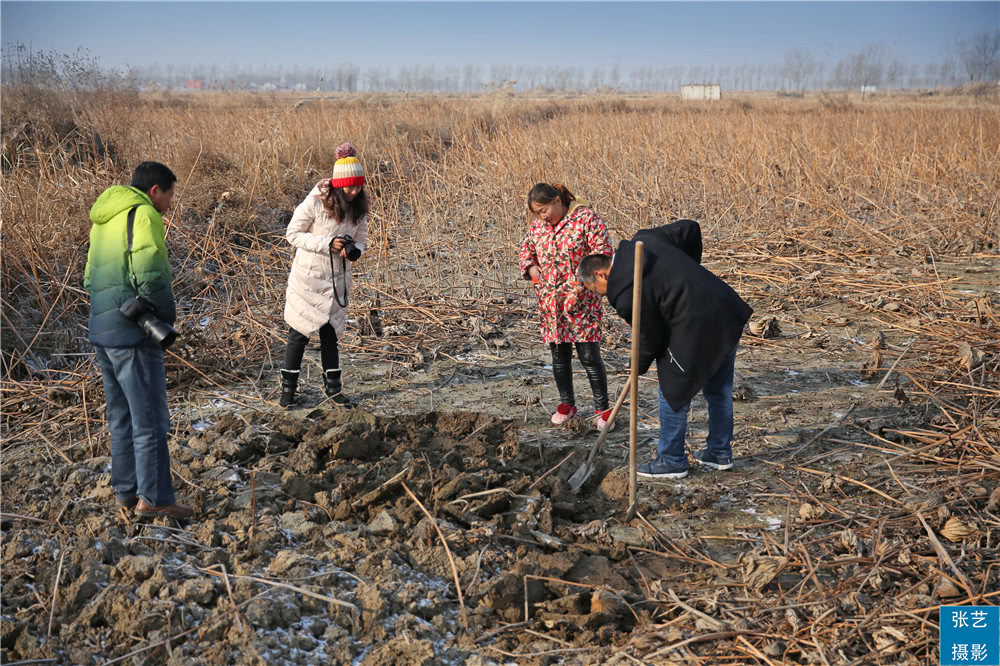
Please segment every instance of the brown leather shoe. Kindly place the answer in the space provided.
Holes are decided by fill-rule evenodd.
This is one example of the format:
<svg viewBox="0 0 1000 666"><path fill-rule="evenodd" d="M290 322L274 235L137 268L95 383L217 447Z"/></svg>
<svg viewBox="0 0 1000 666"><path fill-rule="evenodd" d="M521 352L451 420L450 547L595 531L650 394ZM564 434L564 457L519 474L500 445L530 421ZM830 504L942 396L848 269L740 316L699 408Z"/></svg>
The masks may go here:
<svg viewBox="0 0 1000 666"><path fill-rule="evenodd" d="M194 514L194 510L190 507L179 503L163 506L154 506L147 504L141 497L136 505L135 511L138 516L145 517L156 517L165 516L180 519L191 518Z"/></svg>

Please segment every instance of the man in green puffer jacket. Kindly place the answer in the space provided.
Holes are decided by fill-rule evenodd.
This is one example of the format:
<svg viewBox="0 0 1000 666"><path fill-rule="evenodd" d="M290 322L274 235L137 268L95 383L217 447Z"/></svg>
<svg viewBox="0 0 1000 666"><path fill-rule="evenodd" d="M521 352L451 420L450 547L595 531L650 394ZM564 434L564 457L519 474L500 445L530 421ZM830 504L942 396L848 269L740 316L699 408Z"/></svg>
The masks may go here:
<svg viewBox="0 0 1000 666"><path fill-rule="evenodd" d="M186 519L194 514L192 508L176 502L171 476L167 436L169 425L163 352L138 325L121 314L120 306L137 292L156 308L156 317L172 325L176 318L176 306L171 285L172 277L165 244L162 214L169 209L175 188L176 176L162 163L146 161L134 170L130 187L112 186L101 194L91 208L92 229L83 285L90 295L89 339L94 345L104 384L112 457L111 481L119 504L135 508L137 514L144 517L167 516ZM131 258L128 247L128 216L134 207Z"/></svg>

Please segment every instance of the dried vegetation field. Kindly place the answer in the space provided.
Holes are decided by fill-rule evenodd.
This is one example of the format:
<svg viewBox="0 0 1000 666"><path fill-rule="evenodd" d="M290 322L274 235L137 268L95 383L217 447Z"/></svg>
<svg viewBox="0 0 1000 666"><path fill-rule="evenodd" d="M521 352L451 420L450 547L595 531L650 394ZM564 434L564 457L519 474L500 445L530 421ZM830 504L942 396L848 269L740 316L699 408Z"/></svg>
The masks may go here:
<svg viewBox="0 0 1000 666"><path fill-rule="evenodd" d="M498 92L477 97L354 96L317 100L221 93L152 96L118 89L75 95L12 88L4 91L2 170L2 473L0 641L2 661L40 663L675 664L937 664L938 605L1000 602L1000 109L996 95L937 94L854 99L829 95L781 100L758 94L705 105L651 97L526 98ZM596 436L583 422L553 429L546 419L557 401L529 290L516 273L517 248L527 223L525 194L536 181L563 182L602 213L616 242L640 228L692 217L703 224L706 265L733 285L756 311L737 358L735 470L639 487L638 518L625 521L627 418L621 417L593 477L578 495L565 483ZM91 201L145 158L166 162L181 179L167 223L182 337L167 358L174 484L202 513L190 523L142 522L114 507L101 383L86 342L87 299L82 287ZM277 408L277 374L286 329L280 316L291 253L282 235L292 210L315 181L330 174L336 145L347 138L360 149L373 202L367 254L356 268L350 325L342 345L346 385L360 409L339 411L321 399L316 348L309 349L300 409ZM616 393L627 377L629 331L607 310L603 350ZM653 450L657 424L653 377L640 383L641 456ZM704 405L694 403L689 443L697 448L707 426ZM583 405L589 396L581 373L576 388Z"/></svg>

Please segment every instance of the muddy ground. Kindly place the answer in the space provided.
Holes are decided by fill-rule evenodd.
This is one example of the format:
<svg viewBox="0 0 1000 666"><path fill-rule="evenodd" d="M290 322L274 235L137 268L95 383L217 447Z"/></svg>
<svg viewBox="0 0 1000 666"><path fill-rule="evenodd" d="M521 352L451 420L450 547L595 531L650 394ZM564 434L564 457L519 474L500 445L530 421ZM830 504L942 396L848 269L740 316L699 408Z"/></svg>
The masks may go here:
<svg viewBox="0 0 1000 666"><path fill-rule="evenodd" d="M406 355L380 353L372 348L415 333L402 322L377 339L350 332L342 349L346 389L358 402L357 410L334 409L321 393L317 348L309 347L297 408L278 409L276 368L268 368L260 382L220 387L209 384L184 396L173 395L172 461L178 495L196 505L200 518L188 522L142 521L114 504L106 439L98 424L37 428L28 443L9 440L3 456L2 575L2 661L71 664L504 664L695 663L713 651L713 642L699 640L667 653L661 646L748 627L761 609L791 614L789 634L799 627L790 590L805 584L800 573L755 580L752 560L783 542L814 544L884 512L879 496L838 480L839 475L860 479L889 452L854 444L874 442L870 434L932 423L934 404L906 397L914 388L887 369L915 338L903 328L883 325L896 310L893 298L798 302L761 288L753 302L756 320L774 318L766 338L747 333L737 359L735 469L726 473L693 469L684 481L639 484L638 517L627 522L627 412L623 411L584 490L574 494L566 483L597 435L583 418L556 429L547 420L558 401L546 355L530 316L463 322L455 340ZM824 650L774 636L759 663L864 663L874 644L887 652L884 663L922 663L896 635L871 628ZM954 290L1000 303L1000 271L994 257L934 266ZM629 332L609 314L604 349L612 394L617 395L627 375ZM866 616L893 584L919 597L913 603L939 603L935 591L918 577L903 577L853 595L851 613ZM642 378L638 429L640 462L652 455L657 431L655 373ZM701 448L708 421L700 397L691 411L689 447ZM861 371L884 335L884 362L874 372ZM577 366L576 387L579 405L589 407L590 389ZM845 570L830 568L814 582L833 590ZM906 279L926 279L921 261L896 270ZM859 565L872 547L858 544ZM914 551L930 552L930 545L913 542ZM811 601L796 611L807 620ZM790 463L822 474L790 470ZM992 480L977 489L992 494Z"/></svg>

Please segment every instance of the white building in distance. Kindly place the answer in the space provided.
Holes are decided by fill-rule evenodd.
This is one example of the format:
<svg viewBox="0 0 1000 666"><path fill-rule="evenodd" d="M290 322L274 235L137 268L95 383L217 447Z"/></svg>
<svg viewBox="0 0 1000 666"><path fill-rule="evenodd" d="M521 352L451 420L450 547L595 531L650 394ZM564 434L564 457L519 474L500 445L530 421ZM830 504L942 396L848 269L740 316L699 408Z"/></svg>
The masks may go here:
<svg viewBox="0 0 1000 666"><path fill-rule="evenodd" d="M685 100L704 100L715 101L721 99L721 88L720 84L685 84L681 86L681 98Z"/></svg>

